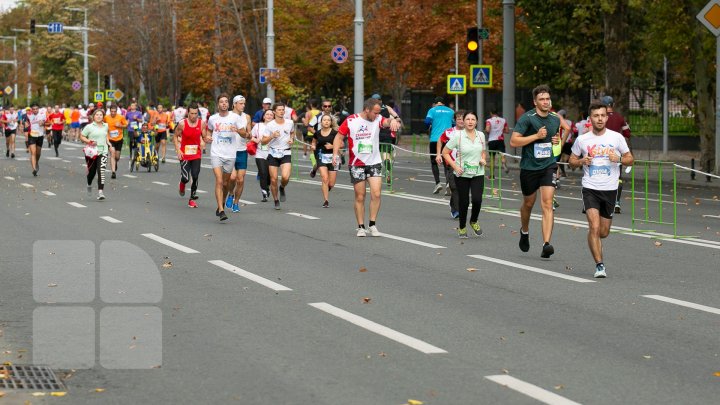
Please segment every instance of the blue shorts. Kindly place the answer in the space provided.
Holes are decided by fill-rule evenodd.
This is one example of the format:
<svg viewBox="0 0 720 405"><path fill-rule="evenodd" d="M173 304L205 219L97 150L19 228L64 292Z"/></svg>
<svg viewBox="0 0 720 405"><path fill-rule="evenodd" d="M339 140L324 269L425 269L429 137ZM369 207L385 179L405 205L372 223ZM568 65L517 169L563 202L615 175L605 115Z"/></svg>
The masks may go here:
<svg viewBox="0 0 720 405"><path fill-rule="evenodd" d="M247 158L248 154L247 151L237 151L234 166L235 170L246 170L247 168Z"/></svg>
<svg viewBox="0 0 720 405"><path fill-rule="evenodd" d="M70 124L71 128L80 128L80 123L78 122L73 122Z"/></svg>

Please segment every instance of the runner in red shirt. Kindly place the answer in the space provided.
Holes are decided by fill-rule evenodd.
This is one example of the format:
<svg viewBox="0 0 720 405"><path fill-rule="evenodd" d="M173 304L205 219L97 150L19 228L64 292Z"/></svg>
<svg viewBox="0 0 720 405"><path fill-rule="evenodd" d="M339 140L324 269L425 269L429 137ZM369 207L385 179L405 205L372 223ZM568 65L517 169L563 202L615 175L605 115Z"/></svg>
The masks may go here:
<svg viewBox="0 0 720 405"><path fill-rule="evenodd" d="M179 122L175 132L174 142L181 170L181 179L179 185L179 195L184 197L186 185L192 177L191 193L188 203L188 207L193 208L198 207L195 201L198 199L197 193L198 181L201 165L202 150L205 145L202 139L202 134L205 127L205 121L199 120L199 109L197 103L191 103L187 111L187 118Z"/></svg>
<svg viewBox="0 0 720 405"><path fill-rule="evenodd" d="M54 150L57 158L59 156L59 152L58 148L62 141L65 118L64 114L60 112L60 109L58 105L56 105L52 113L48 117L49 122L51 123L51 127Z"/></svg>

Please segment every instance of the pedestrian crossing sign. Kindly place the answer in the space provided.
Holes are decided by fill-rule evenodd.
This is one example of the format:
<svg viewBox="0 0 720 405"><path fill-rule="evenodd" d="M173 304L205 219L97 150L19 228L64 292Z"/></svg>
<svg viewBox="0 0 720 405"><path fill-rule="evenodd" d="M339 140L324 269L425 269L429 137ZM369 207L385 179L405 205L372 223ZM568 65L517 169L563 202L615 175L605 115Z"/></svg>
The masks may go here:
<svg viewBox="0 0 720 405"><path fill-rule="evenodd" d="M493 68L492 65L470 65L470 79L471 77L470 87L475 88L492 88L492 72Z"/></svg>
<svg viewBox="0 0 720 405"><path fill-rule="evenodd" d="M104 92L100 91L101 92L95 92L94 95L94 101L97 102L104 102L105 100L104 96Z"/></svg>
<svg viewBox="0 0 720 405"><path fill-rule="evenodd" d="M465 75L447 75L447 94L466 94L467 90L467 84Z"/></svg>

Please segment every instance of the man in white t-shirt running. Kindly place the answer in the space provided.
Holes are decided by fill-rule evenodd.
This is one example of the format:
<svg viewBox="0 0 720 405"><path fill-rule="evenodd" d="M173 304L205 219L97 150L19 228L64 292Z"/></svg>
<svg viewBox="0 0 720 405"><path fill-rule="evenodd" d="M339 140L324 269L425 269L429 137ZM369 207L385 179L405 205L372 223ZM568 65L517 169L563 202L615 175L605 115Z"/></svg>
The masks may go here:
<svg viewBox="0 0 720 405"><path fill-rule="evenodd" d="M285 188L289 181L292 169L291 162L291 149L295 139L295 130L294 121L284 119L284 113L285 105L282 103L276 103L271 107L275 115L275 120L268 123L265 127L261 143L268 146L269 151L267 158L270 181L270 190L274 200L274 208L280 211L280 202L286 202L286 196ZM281 177L280 184L278 184L278 170Z"/></svg>
<svg viewBox="0 0 720 405"><path fill-rule="evenodd" d="M238 147L234 166L234 170L230 178L229 188L234 191L228 194L225 204L226 208L231 208L232 212L236 213L240 211L239 205L241 196L244 188L244 183L247 167L248 154L247 151L247 139L251 137L251 117L244 112L246 100L242 95L236 95L233 99L233 112L240 117L240 122L239 130L240 138L238 141Z"/></svg>
<svg viewBox="0 0 720 405"><path fill-rule="evenodd" d="M634 159L623 136L619 133L606 128L608 116L606 106L598 101L591 103L589 119L592 124L592 130L578 137L573 145L569 163L571 167L582 167L584 172L582 180L582 191L583 205L589 227L587 240L590 251L596 264L595 278L606 278L606 270L603 260L602 240L609 235L618 189L620 173L620 165L632 166Z"/></svg>
<svg viewBox="0 0 720 405"><path fill-rule="evenodd" d="M503 117L499 116L497 112L490 110L491 117L485 121L485 131L488 135L488 150L496 152L490 154L490 158L491 178L495 175L493 171L495 167L495 159L497 154L500 154L503 168L506 174L509 173L504 153L506 152L505 143L505 135L509 134L509 129L506 121Z"/></svg>
<svg viewBox="0 0 720 405"><path fill-rule="evenodd" d="M229 219L224 211L224 200L230 191L229 184L230 177L233 171L239 142L242 123L239 115L229 111L229 95L222 93L217 100L217 106L218 112L210 117L204 131L204 139L206 143L212 143L210 152L211 158L211 163L215 177L215 194L217 205L216 215L222 221Z"/></svg>
<svg viewBox="0 0 720 405"><path fill-rule="evenodd" d="M371 98L364 101L362 112L350 116L345 119L339 129L333 143L333 164L337 167L340 163L339 151L343 144L344 138L348 137L349 160L348 164L355 195L354 209L358 226L357 237L364 237L368 234L364 224L366 181L369 186L371 195L369 222L368 230L372 236L381 236L376 226L376 222L381 203L382 171L382 159L379 148L380 127L389 127L391 131L398 131L400 127L400 121L393 119L387 119L381 116L381 101Z"/></svg>

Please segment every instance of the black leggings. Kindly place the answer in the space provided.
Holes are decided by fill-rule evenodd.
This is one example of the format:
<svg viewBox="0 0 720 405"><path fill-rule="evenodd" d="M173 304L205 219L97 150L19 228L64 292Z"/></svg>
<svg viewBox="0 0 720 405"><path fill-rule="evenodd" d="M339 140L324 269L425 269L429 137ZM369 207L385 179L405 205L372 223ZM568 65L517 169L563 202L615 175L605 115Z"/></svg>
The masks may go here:
<svg viewBox="0 0 720 405"><path fill-rule="evenodd" d="M257 165L260 184L261 189L265 191L269 194L269 174L268 161L265 159L256 158L255 160Z"/></svg>
<svg viewBox="0 0 720 405"><path fill-rule="evenodd" d="M198 187L198 180L201 167L201 159L196 159L192 160L183 160L180 162L181 174L181 182L185 184L189 182L192 177L191 193L191 197L195 195Z"/></svg>
<svg viewBox="0 0 720 405"><path fill-rule="evenodd" d="M57 151L63 139L62 130L52 130L53 142L54 149Z"/></svg>
<svg viewBox="0 0 720 405"><path fill-rule="evenodd" d="M98 177L98 190L103 190L105 181L105 170L107 166L108 157L107 154L103 154L96 157L92 158L85 157L86 162L88 171L87 176L87 185L91 186L94 178L97 173ZM98 162L100 167L98 169Z"/></svg>
<svg viewBox="0 0 720 405"><path fill-rule="evenodd" d="M437 149L437 142L429 142L429 151L430 155L431 167L434 178L436 184L440 184L440 172L438 164L436 160Z"/></svg>
<svg viewBox="0 0 720 405"><path fill-rule="evenodd" d="M481 208L484 189L484 176L481 175L470 178L460 177L456 177L455 181L457 189L459 202L459 223L460 229L464 229L466 227L467 217L467 212L470 202L470 194L472 194L472 210L470 220L470 222L477 222Z"/></svg>

